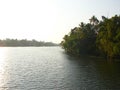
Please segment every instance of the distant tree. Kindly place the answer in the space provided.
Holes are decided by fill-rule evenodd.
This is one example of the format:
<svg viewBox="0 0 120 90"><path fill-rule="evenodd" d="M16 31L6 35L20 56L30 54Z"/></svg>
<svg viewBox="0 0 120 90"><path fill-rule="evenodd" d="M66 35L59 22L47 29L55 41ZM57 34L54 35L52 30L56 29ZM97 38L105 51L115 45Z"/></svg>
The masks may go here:
<svg viewBox="0 0 120 90"><path fill-rule="evenodd" d="M57 44L50 42L46 42L40 41L40 42L33 39L34 40L21 39L23 40L11 39L7 38L6 40L0 40L0 46L13 46L11 47L18 46L57 46Z"/></svg>

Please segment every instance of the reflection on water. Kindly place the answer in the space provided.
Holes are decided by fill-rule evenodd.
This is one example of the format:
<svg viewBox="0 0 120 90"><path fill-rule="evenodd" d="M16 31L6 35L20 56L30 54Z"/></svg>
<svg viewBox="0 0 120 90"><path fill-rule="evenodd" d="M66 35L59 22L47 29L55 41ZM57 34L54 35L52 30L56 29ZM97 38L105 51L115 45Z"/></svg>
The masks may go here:
<svg viewBox="0 0 120 90"><path fill-rule="evenodd" d="M7 81L8 76L7 75L6 71L7 63L6 61L7 57L6 58L7 54L7 48L0 48L0 87L4 88L6 88L4 86ZM2 88L0 88L0 89L1 89Z"/></svg>
<svg viewBox="0 0 120 90"><path fill-rule="evenodd" d="M119 71L120 66L120 62L109 63L105 62L107 63L103 62L99 62L98 64L97 62L96 68L99 73L100 77L100 80L101 84L105 85L107 87L114 89L120 89L120 76L119 78L120 74L120 69Z"/></svg>
<svg viewBox="0 0 120 90"><path fill-rule="evenodd" d="M64 50L59 47L8 47L4 48L0 48L0 90L109 90L120 89L120 72L119 67L120 69L120 62L108 63L105 60L98 58L83 57L77 58L67 55L64 51Z"/></svg>
<svg viewBox="0 0 120 90"><path fill-rule="evenodd" d="M4 69L4 68L6 61L5 63L6 53L7 52L6 48L0 48L0 72L5 72L3 71Z"/></svg>

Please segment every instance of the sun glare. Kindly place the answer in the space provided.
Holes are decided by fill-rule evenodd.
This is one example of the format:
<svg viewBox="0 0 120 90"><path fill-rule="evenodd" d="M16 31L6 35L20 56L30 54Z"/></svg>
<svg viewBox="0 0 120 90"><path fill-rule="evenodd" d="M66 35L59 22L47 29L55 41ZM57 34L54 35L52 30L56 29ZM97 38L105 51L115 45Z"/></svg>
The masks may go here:
<svg viewBox="0 0 120 90"><path fill-rule="evenodd" d="M7 49L4 47L0 47L0 77L1 79L1 75L4 73L6 64L6 55Z"/></svg>
<svg viewBox="0 0 120 90"><path fill-rule="evenodd" d="M7 64L6 60L6 56L7 50L5 47L0 47L0 87L4 85L4 80L6 77L5 72L5 68Z"/></svg>
<svg viewBox="0 0 120 90"><path fill-rule="evenodd" d="M3 72L5 63L6 53L6 48L4 47L0 47L0 72Z"/></svg>

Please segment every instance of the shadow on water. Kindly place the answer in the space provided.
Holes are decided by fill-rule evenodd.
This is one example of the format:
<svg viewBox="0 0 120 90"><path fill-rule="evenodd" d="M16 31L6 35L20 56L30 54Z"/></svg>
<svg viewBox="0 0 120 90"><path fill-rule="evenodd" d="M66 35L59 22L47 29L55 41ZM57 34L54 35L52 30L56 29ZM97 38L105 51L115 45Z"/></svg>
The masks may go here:
<svg viewBox="0 0 120 90"><path fill-rule="evenodd" d="M71 75L71 82L73 82L75 83L71 85L76 88L72 88L75 89L76 89L77 86L79 89L96 90L101 89L99 90L103 89L112 90L116 89L120 89L120 62L112 62L110 63L105 60L106 59L94 57L81 56L78 58L79 57L74 57L69 55L65 53L63 54L66 54L66 57L69 63L69 68L72 74Z"/></svg>
<svg viewBox="0 0 120 90"><path fill-rule="evenodd" d="M111 63L107 62L96 62L96 66L95 69L96 67L98 74L99 72L100 78L100 80L101 84L105 85L107 88L112 89L120 89L120 69L119 71L120 66L120 62L115 62Z"/></svg>

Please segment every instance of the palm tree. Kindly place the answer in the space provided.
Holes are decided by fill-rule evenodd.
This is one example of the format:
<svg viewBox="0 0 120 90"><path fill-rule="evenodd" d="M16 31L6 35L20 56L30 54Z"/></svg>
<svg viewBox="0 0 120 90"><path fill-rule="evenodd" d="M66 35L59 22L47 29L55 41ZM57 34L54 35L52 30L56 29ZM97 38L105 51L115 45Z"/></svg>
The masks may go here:
<svg viewBox="0 0 120 90"><path fill-rule="evenodd" d="M92 16L90 20L89 18L90 22L90 24L95 25L96 25L100 22L99 21L95 16Z"/></svg>

